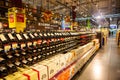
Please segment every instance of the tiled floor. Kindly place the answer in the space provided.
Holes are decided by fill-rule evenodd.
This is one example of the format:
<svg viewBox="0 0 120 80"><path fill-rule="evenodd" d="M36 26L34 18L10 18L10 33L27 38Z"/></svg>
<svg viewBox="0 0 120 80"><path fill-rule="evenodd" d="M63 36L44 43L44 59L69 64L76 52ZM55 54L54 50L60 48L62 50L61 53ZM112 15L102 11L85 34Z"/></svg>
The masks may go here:
<svg viewBox="0 0 120 80"><path fill-rule="evenodd" d="M120 48L118 48L116 42L115 38L109 38L106 46L105 46L97 52L97 53L90 63L87 64L83 69L83 70L75 75L72 80L120 80Z"/></svg>

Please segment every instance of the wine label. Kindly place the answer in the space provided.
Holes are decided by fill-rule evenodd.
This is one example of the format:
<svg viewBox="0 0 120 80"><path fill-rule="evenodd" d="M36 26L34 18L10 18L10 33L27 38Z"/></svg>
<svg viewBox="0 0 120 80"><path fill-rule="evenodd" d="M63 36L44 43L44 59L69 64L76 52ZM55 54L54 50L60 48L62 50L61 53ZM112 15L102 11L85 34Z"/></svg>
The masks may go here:
<svg viewBox="0 0 120 80"><path fill-rule="evenodd" d="M28 62L25 60L21 61L26 64Z"/></svg>
<svg viewBox="0 0 120 80"><path fill-rule="evenodd" d="M7 40L3 34L0 34L0 38L2 41L6 41Z"/></svg>
<svg viewBox="0 0 120 80"><path fill-rule="evenodd" d="M43 36L41 33L38 35Z"/></svg>
<svg viewBox="0 0 120 80"><path fill-rule="evenodd" d="M26 35L28 34L23 34L26 39L30 38Z"/></svg>
<svg viewBox="0 0 120 80"><path fill-rule="evenodd" d="M12 64L8 64L8 65L11 69L14 65Z"/></svg>
<svg viewBox="0 0 120 80"><path fill-rule="evenodd" d="M37 45L37 41L34 41L33 44L35 47Z"/></svg>
<svg viewBox="0 0 120 80"><path fill-rule="evenodd" d="M50 36L50 33L48 33L48 36Z"/></svg>
<svg viewBox="0 0 120 80"><path fill-rule="evenodd" d="M28 47L32 45L32 42L28 42L27 45Z"/></svg>
<svg viewBox="0 0 120 80"><path fill-rule="evenodd" d="M4 48L5 51L9 51L11 47L10 45L5 45Z"/></svg>
<svg viewBox="0 0 120 80"><path fill-rule="evenodd" d="M10 55L7 56L9 59L13 57Z"/></svg>
<svg viewBox="0 0 120 80"><path fill-rule="evenodd" d="M50 42L50 40L47 40L47 44L51 43Z"/></svg>
<svg viewBox="0 0 120 80"><path fill-rule="evenodd" d="M35 60L38 58L36 57L32 58Z"/></svg>
<svg viewBox="0 0 120 80"><path fill-rule="evenodd" d="M21 49L23 49L26 45L22 43L21 45Z"/></svg>
<svg viewBox="0 0 120 80"><path fill-rule="evenodd" d="M38 51L41 51L41 49L38 49Z"/></svg>
<svg viewBox="0 0 120 80"><path fill-rule="evenodd" d="M46 48L49 49L49 47Z"/></svg>
<svg viewBox="0 0 120 80"><path fill-rule="evenodd" d="M12 48L15 49L19 46L18 45L17 43L12 43Z"/></svg>
<svg viewBox="0 0 120 80"><path fill-rule="evenodd" d="M42 48L42 50L45 50L45 48Z"/></svg>
<svg viewBox="0 0 120 80"><path fill-rule="evenodd" d="M48 36L45 34L44 32L44 36Z"/></svg>
<svg viewBox="0 0 120 80"><path fill-rule="evenodd" d="M18 67L20 64L20 62L15 62L15 63Z"/></svg>
<svg viewBox="0 0 120 80"><path fill-rule="evenodd" d="M42 40L38 40L37 43L40 44L42 43Z"/></svg>
<svg viewBox="0 0 120 80"><path fill-rule="evenodd" d="M53 32L51 35L54 36Z"/></svg>
<svg viewBox="0 0 120 80"><path fill-rule="evenodd" d="M17 53L17 54L14 55L19 56L21 55Z"/></svg>
<svg viewBox="0 0 120 80"><path fill-rule="evenodd" d="M0 62L4 60L1 56L0 58Z"/></svg>
<svg viewBox="0 0 120 80"><path fill-rule="evenodd" d="M49 53L52 54L52 52Z"/></svg>
<svg viewBox="0 0 120 80"><path fill-rule="evenodd" d="M39 58L41 58L40 54L38 57Z"/></svg>
<svg viewBox="0 0 120 80"><path fill-rule="evenodd" d="M50 46L51 49L54 47Z"/></svg>
<svg viewBox="0 0 120 80"><path fill-rule="evenodd" d="M4 71L6 68L2 66L0 67L0 71Z"/></svg>
<svg viewBox="0 0 120 80"><path fill-rule="evenodd" d="M37 50L33 50L34 54L36 51Z"/></svg>
<svg viewBox="0 0 120 80"><path fill-rule="evenodd" d="M46 43L48 41L44 40L43 43Z"/></svg>
<svg viewBox="0 0 120 80"><path fill-rule="evenodd" d="M38 36L38 34L36 33L33 34L36 36Z"/></svg>
<svg viewBox="0 0 120 80"><path fill-rule="evenodd" d="M30 61L32 61L32 59L30 58L27 59Z"/></svg>
<svg viewBox="0 0 120 80"><path fill-rule="evenodd" d="M31 34L30 32L30 36L33 38L36 38Z"/></svg>
<svg viewBox="0 0 120 80"><path fill-rule="evenodd" d="M27 53L23 52L21 53L24 55Z"/></svg>
<svg viewBox="0 0 120 80"><path fill-rule="evenodd" d="M10 32L8 35L10 39L14 39L14 38Z"/></svg>
<svg viewBox="0 0 120 80"><path fill-rule="evenodd" d="M20 40L22 40L22 36L21 38L20 34L16 34L17 38Z"/></svg>
<svg viewBox="0 0 120 80"><path fill-rule="evenodd" d="M4 49L0 48L0 52L1 51Z"/></svg>
<svg viewBox="0 0 120 80"><path fill-rule="evenodd" d="M46 54L49 55L49 53Z"/></svg>
<svg viewBox="0 0 120 80"><path fill-rule="evenodd" d="M54 41L54 39L51 39L51 41Z"/></svg>

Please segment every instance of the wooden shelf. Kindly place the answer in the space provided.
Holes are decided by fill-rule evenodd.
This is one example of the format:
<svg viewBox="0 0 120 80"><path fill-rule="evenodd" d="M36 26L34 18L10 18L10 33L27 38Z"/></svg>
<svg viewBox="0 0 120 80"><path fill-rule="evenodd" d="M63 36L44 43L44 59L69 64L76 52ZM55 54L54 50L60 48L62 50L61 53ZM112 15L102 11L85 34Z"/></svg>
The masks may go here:
<svg viewBox="0 0 120 80"><path fill-rule="evenodd" d="M8 9L10 7L0 6L0 8Z"/></svg>
<svg viewBox="0 0 120 80"><path fill-rule="evenodd" d="M0 17L0 20L7 20L9 19L5 18Z"/></svg>

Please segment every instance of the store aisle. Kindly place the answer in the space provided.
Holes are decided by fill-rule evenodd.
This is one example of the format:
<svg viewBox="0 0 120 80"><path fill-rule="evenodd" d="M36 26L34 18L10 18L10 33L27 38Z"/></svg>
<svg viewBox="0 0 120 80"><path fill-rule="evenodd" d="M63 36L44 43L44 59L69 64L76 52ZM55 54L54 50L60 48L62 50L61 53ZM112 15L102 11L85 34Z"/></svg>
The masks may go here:
<svg viewBox="0 0 120 80"><path fill-rule="evenodd" d="M77 73L72 80L120 80L120 48L117 47L115 38L109 38L108 41L107 45L98 51L94 58L93 58L91 62L86 65L81 72Z"/></svg>

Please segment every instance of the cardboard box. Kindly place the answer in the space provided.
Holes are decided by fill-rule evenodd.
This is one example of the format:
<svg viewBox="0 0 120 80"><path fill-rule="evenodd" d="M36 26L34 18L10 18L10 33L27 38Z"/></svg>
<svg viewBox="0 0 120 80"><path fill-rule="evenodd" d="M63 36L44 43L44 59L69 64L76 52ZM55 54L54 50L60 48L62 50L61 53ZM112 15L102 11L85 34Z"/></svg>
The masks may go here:
<svg viewBox="0 0 120 80"><path fill-rule="evenodd" d="M32 70L37 72L37 79L35 80L48 80L48 72L47 67L42 65L36 64L32 66L31 65Z"/></svg>
<svg viewBox="0 0 120 80"><path fill-rule="evenodd" d="M61 70L67 66L67 61L66 57L70 57L68 56L67 56L64 54L62 54L60 58L60 68Z"/></svg>
<svg viewBox="0 0 120 80"><path fill-rule="evenodd" d="M54 65L56 65L56 71L59 72L61 70L60 65L60 59L62 56L62 54L59 54L54 56L48 59L53 62L54 62Z"/></svg>
<svg viewBox="0 0 120 80"><path fill-rule="evenodd" d="M57 72L57 68L56 70L57 66L54 64L56 63L49 60L46 61L43 61L39 63L39 64L47 67L48 73L48 77L49 79L53 77Z"/></svg>
<svg viewBox="0 0 120 80"><path fill-rule="evenodd" d="M4 76L5 80L27 80L27 77L26 76L22 76L24 75L20 72L16 72L14 73L9 75L5 77Z"/></svg>

